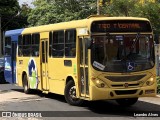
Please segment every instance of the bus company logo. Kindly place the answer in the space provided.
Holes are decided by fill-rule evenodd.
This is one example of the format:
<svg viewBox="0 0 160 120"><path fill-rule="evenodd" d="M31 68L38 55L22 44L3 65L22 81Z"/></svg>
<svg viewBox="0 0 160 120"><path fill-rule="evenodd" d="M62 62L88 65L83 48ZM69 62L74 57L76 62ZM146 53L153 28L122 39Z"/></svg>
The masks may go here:
<svg viewBox="0 0 160 120"><path fill-rule="evenodd" d="M38 87L38 72L36 63L34 59L32 57L29 61L28 65L28 69L29 77L30 88L35 89Z"/></svg>
<svg viewBox="0 0 160 120"><path fill-rule="evenodd" d="M127 84L126 82L124 85L125 88L128 88L129 86L128 82Z"/></svg>

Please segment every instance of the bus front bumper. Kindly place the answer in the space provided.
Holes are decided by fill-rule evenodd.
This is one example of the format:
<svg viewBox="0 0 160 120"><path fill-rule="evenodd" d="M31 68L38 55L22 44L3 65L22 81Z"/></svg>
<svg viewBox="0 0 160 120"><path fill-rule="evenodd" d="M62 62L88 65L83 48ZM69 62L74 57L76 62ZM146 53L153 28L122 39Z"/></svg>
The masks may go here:
<svg viewBox="0 0 160 120"><path fill-rule="evenodd" d="M103 100L112 99L127 98L132 98L147 97L155 97L157 93L157 88L153 86L157 86L153 84L152 86L131 88L120 89L106 88L99 88L95 86L91 86L90 89L90 100Z"/></svg>

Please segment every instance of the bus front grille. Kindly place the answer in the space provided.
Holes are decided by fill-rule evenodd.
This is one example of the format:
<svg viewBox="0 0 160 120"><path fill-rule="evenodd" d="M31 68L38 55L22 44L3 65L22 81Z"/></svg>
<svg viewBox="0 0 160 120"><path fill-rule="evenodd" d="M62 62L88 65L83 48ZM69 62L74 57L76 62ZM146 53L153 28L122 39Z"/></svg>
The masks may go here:
<svg viewBox="0 0 160 120"><path fill-rule="evenodd" d="M130 76L106 76L104 77L113 82L130 82L137 81L145 77L147 75L134 75Z"/></svg>
<svg viewBox="0 0 160 120"><path fill-rule="evenodd" d="M134 94L138 91L136 90L115 90L115 92L117 95L121 95Z"/></svg>
<svg viewBox="0 0 160 120"><path fill-rule="evenodd" d="M115 87L124 87L125 88L124 84L113 84L110 86ZM139 85L139 83L135 83L137 84L128 84L127 88L128 87L138 87Z"/></svg>

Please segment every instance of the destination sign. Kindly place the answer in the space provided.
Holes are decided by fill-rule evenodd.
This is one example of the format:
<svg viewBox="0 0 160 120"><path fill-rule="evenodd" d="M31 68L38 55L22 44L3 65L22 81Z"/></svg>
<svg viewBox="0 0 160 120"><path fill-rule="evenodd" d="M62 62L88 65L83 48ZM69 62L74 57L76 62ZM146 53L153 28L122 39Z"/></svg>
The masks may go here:
<svg viewBox="0 0 160 120"><path fill-rule="evenodd" d="M152 32L152 30L149 22L148 21L128 20L107 20L109 21L105 20L107 21L94 21L91 26L91 32L95 33L106 32Z"/></svg>

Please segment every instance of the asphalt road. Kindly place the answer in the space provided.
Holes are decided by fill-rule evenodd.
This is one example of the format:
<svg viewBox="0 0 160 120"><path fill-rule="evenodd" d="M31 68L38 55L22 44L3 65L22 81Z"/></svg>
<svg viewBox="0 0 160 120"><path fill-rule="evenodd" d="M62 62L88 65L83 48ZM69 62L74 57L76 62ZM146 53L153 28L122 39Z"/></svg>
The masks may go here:
<svg viewBox="0 0 160 120"><path fill-rule="evenodd" d="M39 91L34 91L31 95L27 95L23 93L23 89L14 85L6 84L0 84L0 112L8 111L14 113L12 112L23 114L27 114L27 116L29 112L33 113L37 113L37 115L40 115L44 118L39 117L33 119L56 119L58 116L58 119L62 118L68 120L75 118L80 120L82 119L86 119L88 120L93 119L97 120L108 119L117 119L121 120L128 119L145 119L146 117L145 115L150 113L151 117L147 117L147 119L158 119L160 118L154 116L158 115L156 114L160 115L160 97L150 98L142 98L134 105L130 107L125 107L119 106L116 102L112 100L102 101L98 101L88 102L86 101L84 105L79 107L80 106L72 106L65 102L64 96L53 94L44 94ZM24 117L23 117L23 119L29 119ZM141 117L138 116L140 113ZM10 119L8 118L2 118L5 119Z"/></svg>

